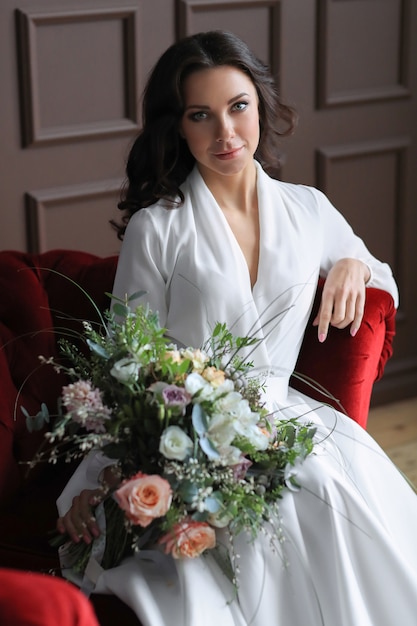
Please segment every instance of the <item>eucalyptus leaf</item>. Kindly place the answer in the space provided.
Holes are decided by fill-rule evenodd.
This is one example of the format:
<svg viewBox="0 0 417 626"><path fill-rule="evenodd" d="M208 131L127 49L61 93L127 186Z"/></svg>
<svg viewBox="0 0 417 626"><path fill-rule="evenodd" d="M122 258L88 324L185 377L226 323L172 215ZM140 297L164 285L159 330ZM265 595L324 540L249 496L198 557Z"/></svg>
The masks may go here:
<svg viewBox="0 0 417 626"><path fill-rule="evenodd" d="M219 459L220 455L217 449L213 443L209 438L204 436L205 437L200 437L199 444L200 442L200 446L209 459L213 460L215 459Z"/></svg>
<svg viewBox="0 0 417 626"><path fill-rule="evenodd" d="M98 344L87 338L87 343L91 351L98 355L99 356L107 360L108 360L110 356L106 349Z"/></svg>
<svg viewBox="0 0 417 626"><path fill-rule="evenodd" d="M29 432L39 431L50 421L49 416L49 411L45 403L41 403L41 409L35 416L31 416L26 409L22 405L21 410L26 418L26 427Z"/></svg>
<svg viewBox="0 0 417 626"><path fill-rule="evenodd" d="M198 487L194 484L189 481L185 481L179 486L179 491L184 501L189 503L193 501L197 497L198 493Z"/></svg>
<svg viewBox="0 0 417 626"><path fill-rule="evenodd" d="M116 315L123 318L126 318L130 312L130 310L128 306L119 302L116 302L113 306L113 310Z"/></svg>
<svg viewBox="0 0 417 626"><path fill-rule="evenodd" d="M222 500L218 498L215 494L211 494L213 495L208 496L204 501L205 510L209 512L210 513L217 513L220 509L222 505Z"/></svg>
<svg viewBox="0 0 417 626"><path fill-rule="evenodd" d="M201 437L207 432L208 428L208 422L207 415L203 409L200 404L194 404L192 412L192 423L195 430L197 434Z"/></svg>
<svg viewBox="0 0 417 626"><path fill-rule="evenodd" d="M128 298L128 302L132 302L132 301L140 298L148 293L148 291L144 290L140 290L136 292L135 292L131 295Z"/></svg>

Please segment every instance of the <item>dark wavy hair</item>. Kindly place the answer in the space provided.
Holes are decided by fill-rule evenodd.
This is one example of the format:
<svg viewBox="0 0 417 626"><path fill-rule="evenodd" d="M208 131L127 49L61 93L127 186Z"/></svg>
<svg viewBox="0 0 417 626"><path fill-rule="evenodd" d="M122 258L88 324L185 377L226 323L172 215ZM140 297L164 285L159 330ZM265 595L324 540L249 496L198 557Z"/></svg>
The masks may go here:
<svg viewBox="0 0 417 626"><path fill-rule="evenodd" d="M125 213L120 224L111 222L122 240L129 219L139 209L150 206L161 199L183 203L184 197L179 188L194 166L195 160L179 132L179 126L184 110L183 87L184 81L192 72L223 66L231 66L239 69L250 78L256 89L259 98L260 140L255 157L272 176L279 166L279 153L278 144L281 137L293 133L297 118L295 110L281 101L273 78L268 67L255 56L244 42L232 33L224 31L211 31L193 35L179 41L168 48L159 59L149 77L144 91L142 105L142 129L131 148L126 167L127 182L118 208Z"/></svg>

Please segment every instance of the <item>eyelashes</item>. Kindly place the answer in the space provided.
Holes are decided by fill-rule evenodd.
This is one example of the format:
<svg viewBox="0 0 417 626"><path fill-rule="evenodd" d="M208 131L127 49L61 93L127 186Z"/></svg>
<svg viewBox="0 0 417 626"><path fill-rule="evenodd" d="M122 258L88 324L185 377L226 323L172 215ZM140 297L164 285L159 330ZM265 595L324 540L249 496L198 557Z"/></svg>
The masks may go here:
<svg viewBox="0 0 417 626"><path fill-rule="evenodd" d="M199 122L207 120L210 116L210 111L196 111L191 113L188 117L191 121L195 122ZM245 100L241 100L233 104L231 108L231 112L235 112L240 113L245 111L249 107L249 102Z"/></svg>

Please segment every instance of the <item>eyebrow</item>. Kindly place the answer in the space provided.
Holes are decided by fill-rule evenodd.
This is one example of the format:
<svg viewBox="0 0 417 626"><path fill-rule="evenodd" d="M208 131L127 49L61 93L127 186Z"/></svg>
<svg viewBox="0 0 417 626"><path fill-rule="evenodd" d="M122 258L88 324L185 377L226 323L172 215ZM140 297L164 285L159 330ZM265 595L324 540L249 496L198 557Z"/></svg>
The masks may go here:
<svg viewBox="0 0 417 626"><path fill-rule="evenodd" d="M185 111L192 109L208 110L211 108L210 107L206 105L193 104L186 107L185 106ZM243 92L233 97L229 100L227 102L228 106L229 105L243 97L251 97L245 92Z"/></svg>

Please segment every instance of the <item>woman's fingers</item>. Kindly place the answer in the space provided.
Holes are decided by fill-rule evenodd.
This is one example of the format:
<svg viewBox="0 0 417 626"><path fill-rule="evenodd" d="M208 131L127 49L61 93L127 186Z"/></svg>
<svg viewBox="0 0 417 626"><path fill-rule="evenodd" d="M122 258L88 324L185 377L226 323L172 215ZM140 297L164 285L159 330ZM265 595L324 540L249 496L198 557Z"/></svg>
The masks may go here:
<svg viewBox="0 0 417 626"><path fill-rule="evenodd" d="M99 536L100 531L94 515L94 509L101 501L103 497L103 489L97 489L95 490L83 490L79 496L74 497L72 505L68 512L57 520L57 530L62 534L67 533L73 542L78 543L82 540L89 544L94 538Z"/></svg>
<svg viewBox="0 0 417 626"><path fill-rule="evenodd" d="M320 342L326 341L329 325L341 329L351 325L350 334L355 336L361 324L364 311L366 292L365 282L369 271L366 265L359 261L352 259L341 259L330 271L324 286L319 311L312 325L318 326L318 337Z"/></svg>

